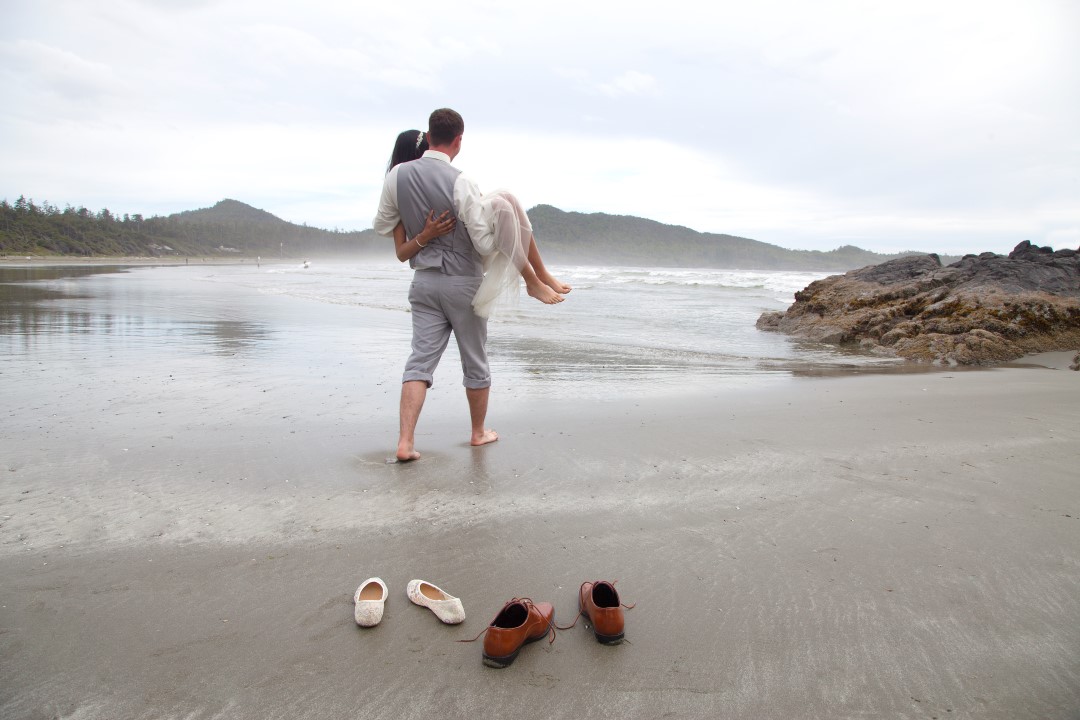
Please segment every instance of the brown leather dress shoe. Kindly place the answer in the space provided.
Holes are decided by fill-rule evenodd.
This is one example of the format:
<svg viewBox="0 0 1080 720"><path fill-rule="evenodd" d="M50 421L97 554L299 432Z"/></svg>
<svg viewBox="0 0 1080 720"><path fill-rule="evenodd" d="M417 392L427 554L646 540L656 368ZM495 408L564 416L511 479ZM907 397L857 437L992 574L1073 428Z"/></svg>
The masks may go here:
<svg viewBox="0 0 1080 720"><path fill-rule="evenodd" d="M554 632L554 609L550 603L534 603L529 599L514 598L505 604L485 632L482 657L484 665L495 668L505 668L513 662L523 645L536 641Z"/></svg>
<svg viewBox="0 0 1080 720"><path fill-rule="evenodd" d="M579 612L587 618L592 625L596 639L603 644L613 645L621 643L624 638L624 616L619 596L613 584L607 581L584 582L579 589Z"/></svg>

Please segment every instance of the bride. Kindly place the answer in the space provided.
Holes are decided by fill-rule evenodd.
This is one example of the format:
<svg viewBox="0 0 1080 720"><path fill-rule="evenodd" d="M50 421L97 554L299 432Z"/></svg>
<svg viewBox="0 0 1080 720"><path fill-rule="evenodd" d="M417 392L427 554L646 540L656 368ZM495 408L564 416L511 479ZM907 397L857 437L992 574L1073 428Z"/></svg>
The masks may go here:
<svg viewBox="0 0 1080 720"><path fill-rule="evenodd" d="M475 248L483 257L485 276L472 301L477 316L488 318L499 298L514 299L519 291L518 275L524 280L528 295L546 304L555 304L563 301L563 295L571 291L570 286L557 280L547 269L539 252L527 214L515 196L508 191L500 190L482 196L481 208L484 219L493 230L493 239L489 244ZM417 254L428 241L452 231L457 221L448 211L437 217L430 211L423 229L415 238L407 238L403 223L393 228L397 257L402 263ZM429 147L423 132L416 130L408 130L399 134L387 170L399 164L420 158Z"/></svg>

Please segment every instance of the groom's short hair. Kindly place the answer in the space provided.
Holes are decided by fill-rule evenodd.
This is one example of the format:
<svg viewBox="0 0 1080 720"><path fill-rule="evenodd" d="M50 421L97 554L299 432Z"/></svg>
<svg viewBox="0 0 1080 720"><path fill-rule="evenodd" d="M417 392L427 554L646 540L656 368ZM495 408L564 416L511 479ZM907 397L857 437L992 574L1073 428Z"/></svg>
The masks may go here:
<svg viewBox="0 0 1080 720"><path fill-rule="evenodd" d="M441 108L432 112L429 118L428 139L429 145L448 145L453 142L456 137L464 133L464 122L460 114L450 108Z"/></svg>

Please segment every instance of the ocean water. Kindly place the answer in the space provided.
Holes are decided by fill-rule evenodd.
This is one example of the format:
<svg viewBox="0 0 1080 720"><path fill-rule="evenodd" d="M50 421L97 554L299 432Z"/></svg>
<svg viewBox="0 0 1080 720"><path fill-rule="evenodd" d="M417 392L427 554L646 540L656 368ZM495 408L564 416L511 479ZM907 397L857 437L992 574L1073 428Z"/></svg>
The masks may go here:
<svg viewBox="0 0 1080 720"><path fill-rule="evenodd" d="M411 270L394 262L337 264L316 262L305 268L298 264L201 266L0 268L0 351L7 369L67 364L76 372L127 364L136 379L139 367L166 364L180 371L216 376L248 373L279 382L299 382L333 373L356 374L356 384L397 384L409 346L410 326L407 298ZM548 307L521 293L518 300L498 307L489 325L489 351L495 383L504 397L602 398L614 394L647 394L705 382L709 387L763 384L801 376L883 368L896 362L756 330L755 323L761 312L786 309L797 291L828 273L622 267L554 266L553 273L574 287L564 303ZM436 385L460 387L461 375L453 342L436 374Z"/></svg>
<svg viewBox="0 0 1080 720"><path fill-rule="evenodd" d="M831 272L760 271L609 266L555 266L552 273L575 288L560 305L546 306L526 296L523 287L517 299L498 307L489 324L489 350L494 374L503 385L526 385L548 394L567 397L600 396L620 386L646 392L650 386L666 393L669 385L707 380L712 383L743 385L790 377L896 366L895 361L757 330L755 324L762 312L786 309L794 300L794 293ZM215 280L240 284L263 294L301 299L318 304L364 308L390 313L400 341L408 343L409 320L395 316L408 310L407 293L412 273L405 265L385 264L278 266L256 274L220 274ZM456 384L460 379L453 343L439 373Z"/></svg>

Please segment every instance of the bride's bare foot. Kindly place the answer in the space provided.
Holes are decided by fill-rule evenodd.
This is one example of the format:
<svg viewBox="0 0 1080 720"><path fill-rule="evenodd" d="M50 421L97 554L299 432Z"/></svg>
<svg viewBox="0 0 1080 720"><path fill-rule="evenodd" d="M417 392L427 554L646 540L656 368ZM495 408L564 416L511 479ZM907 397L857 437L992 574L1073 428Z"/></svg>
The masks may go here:
<svg viewBox="0 0 1080 720"><path fill-rule="evenodd" d="M497 441L499 438L497 432L491 429L485 429L482 433L478 435L474 433L471 439L471 446L482 446Z"/></svg>
<svg viewBox="0 0 1080 720"><path fill-rule="evenodd" d="M563 301L565 299L548 285L541 282L531 284L526 282L526 291L528 295L546 304L555 304Z"/></svg>
<svg viewBox="0 0 1080 720"><path fill-rule="evenodd" d="M542 274L537 274L541 281L555 291L556 293L565 294L569 293L572 289L572 287L560 281L549 273L545 272Z"/></svg>

